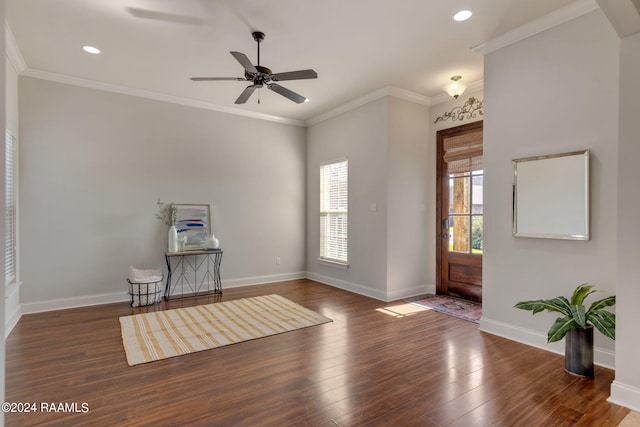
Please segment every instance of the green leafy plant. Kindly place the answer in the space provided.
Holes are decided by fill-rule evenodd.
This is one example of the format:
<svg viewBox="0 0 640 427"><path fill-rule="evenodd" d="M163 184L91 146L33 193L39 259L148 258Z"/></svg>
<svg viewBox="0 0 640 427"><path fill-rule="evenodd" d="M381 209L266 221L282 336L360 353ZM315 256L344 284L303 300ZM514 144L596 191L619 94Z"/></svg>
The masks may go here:
<svg viewBox="0 0 640 427"><path fill-rule="evenodd" d="M589 324L597 328L603 335L615 340L615 314L603 308L615 305L615 296L610 296L592 303L588 310L584 307L584 301L587 296L595 292L593 285L582 284L575 289L570 300L563 296L548 300L535 300L518 302L514 308L532 311L533 314L545 311L562 313L564 316L557 319L548 332L548 343L561 340L569 331L580 328L586 329Z"/></svg>
<svg viewBox="0 0 640 427"><path fill-rule="evenodd" d="M159 198L157 201L159 211L155 216L169 226L172 226L176 224L177 207L172 203L163 204Z"/></svg>
<svg viewBox="0 0 640 427"><path fill-rule="evenodd" d="M483 216L475 216L472 220L472 232L471 236L472 240L472 249L481 250L483 249Z"/></svg>

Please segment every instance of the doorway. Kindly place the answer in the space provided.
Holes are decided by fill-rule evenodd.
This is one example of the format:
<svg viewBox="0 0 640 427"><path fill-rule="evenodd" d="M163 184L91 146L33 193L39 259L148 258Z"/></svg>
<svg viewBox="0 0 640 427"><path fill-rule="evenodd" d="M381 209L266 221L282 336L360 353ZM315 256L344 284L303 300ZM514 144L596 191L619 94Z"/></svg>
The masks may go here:
<svg viewBox="0 0 640 427"><path fill-rule="evenodd" d="M436 264L437 268L436 287L437 294L454 296L477 302L482 302L483 208L483 167L482 162L483 122L479 121L437 132L437 161Z"/></svg>

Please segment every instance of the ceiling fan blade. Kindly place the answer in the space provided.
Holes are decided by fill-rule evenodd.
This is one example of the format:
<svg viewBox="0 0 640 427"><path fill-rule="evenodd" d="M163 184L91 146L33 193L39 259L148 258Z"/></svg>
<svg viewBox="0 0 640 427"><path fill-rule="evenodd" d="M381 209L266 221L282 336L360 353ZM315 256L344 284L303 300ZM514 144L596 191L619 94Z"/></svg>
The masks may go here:
<svg viewBox="0 0 640 427"><path fill-rule="evenodd" d="M263 86L261 85L250 85L245 88L245 89L236 100L234 104L243 104L247 101L254 91L255 89L260 88Z"/></svg>
<svg viewBox="0 0 640 427"><path fill-rule="evenodd" d="M311 69L307 69L305 70L301 70L288 72L278 73L272 75L272 80L277 81L293 80L304 79L314 79L318 77L317 73Z"/></svg>
<svg viewBox="0 0 640 427"><path fill-rule="evenodd" d="M246 79L245 78L237 77L191 77L190 80L195 81L246 81Z"/></svg>
<svg viewBox="0 0 640 427"><path fill-rule="evenodd" d="M230 52L239 63L245 68L245 70L251 73L258 73L258 71L245 54L239 52L233 51Z"/></svg>
<svg viewBox="0 0 640 427"><path fill-rule="evenodd" d="M269 89L270 89L283 96L299 104L308 101L307 98L296 93L275 83L272 83L267 85Z"/></svg>

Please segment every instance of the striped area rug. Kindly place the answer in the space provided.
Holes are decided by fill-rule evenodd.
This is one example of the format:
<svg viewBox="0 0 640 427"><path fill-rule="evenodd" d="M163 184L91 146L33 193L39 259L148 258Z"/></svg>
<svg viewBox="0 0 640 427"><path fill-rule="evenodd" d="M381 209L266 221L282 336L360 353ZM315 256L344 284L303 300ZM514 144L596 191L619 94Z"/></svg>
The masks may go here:
<svg viewBox="0 0 640 427"><path fill-rule="evenodd" d="M120 317L121 331L127 361L130 366L214 348L330 322L332 320L278 295L269 295L210 304Z"/></svg>

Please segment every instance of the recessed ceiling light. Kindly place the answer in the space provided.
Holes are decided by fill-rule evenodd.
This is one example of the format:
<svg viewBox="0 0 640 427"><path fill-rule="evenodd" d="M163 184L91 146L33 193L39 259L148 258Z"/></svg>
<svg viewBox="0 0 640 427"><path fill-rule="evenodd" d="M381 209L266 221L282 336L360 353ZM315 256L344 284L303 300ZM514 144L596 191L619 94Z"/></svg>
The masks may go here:
<svg viewBox="0 0 640 427"><path fill-rule="evenodd" d="M454 15L453 19L456 21L464 21L468 19L472 16L472 12L468 10L461 10Z"/></svg>
<svg viewBox="0 0 640 427"><path fill-rule="evenodd" d="M87 46L83 46L83 50L89 53L94 54L99 54L100 52L101 51L97 48L92 46L86 45Z"/></svg>

